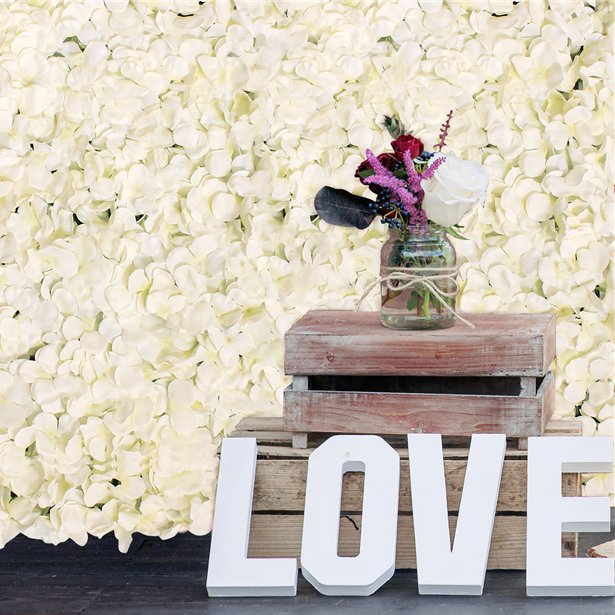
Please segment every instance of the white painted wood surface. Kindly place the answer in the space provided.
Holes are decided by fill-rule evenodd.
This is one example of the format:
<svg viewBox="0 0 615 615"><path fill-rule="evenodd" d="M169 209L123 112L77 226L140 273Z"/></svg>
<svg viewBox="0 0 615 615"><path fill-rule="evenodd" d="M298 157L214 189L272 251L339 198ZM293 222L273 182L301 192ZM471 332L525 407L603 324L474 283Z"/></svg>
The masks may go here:
<svg viewBox="0 0 615 615"><path fill-rule="evenodd" d="M542 438L534 437L529 439L528 452L527 553L527 596L614 596L615 561L601 558L561 558L561 530L573 531L601 532L610 530L609 497L563 497L561 490L561 472L612 472L613 460L613 442L611 437L562 437Z"/></svg>
<svg viewBox="0 0 615 615"><path fill-rule="evenodd" d="M210 597L244 596L296 596L297 576L297 561L293 558L247 558L257 453L256 438L224 438L222 445L207 578L207 592Z"/></svg>
<svg viewBox="0 0 615 615"><path fill-rule="evenodd" d="M391 578L395 570L400 461L399 456L383 439L376 436L333 436L313 452L309 458L301 555L302 574L319 592L328 595L370 595ZM338 549L343 472L365 472L360 551L356 557L342 557L338 555Z"/></svg>
<svg viewBox="0 0 615 615"><path fill-rule="evenodd" d="M506 437L501 434L476 435L472 437L454 540L451 548L447 499L441 436L433 434L408 434L408 450L419 590L419 594L464 595L481 595L484 583L506 446Z"/></svg>

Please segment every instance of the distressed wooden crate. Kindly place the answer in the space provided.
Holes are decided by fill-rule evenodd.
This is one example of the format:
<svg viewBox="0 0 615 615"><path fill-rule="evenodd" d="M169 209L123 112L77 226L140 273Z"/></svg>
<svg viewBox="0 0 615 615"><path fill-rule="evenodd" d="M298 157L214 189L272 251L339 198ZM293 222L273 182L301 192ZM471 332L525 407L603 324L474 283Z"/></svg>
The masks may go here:
<svg viewBox="0 0 615 615"><path fill-rule="evenodd" d="M258 452L250 538L248 553L249 557L295 557L299 562L308 458L314 448L298 449L291 446L292 433L285 431L282 418L253 418L242 420L233 437L257 437ZM527 466L527 451L508 448L505 458L488 565L489 569L525 569ZM407 446L403 437L384 434L384 438L395 447L401 458L401 466L396 569L416 568L411 505ZM360 543L362 496L362 476L358 473L345 473L340 518L339 554L345 556L357 555ZM455 528L467 462L468 447L445 446L443 450L451 535ZM550 422L545 429L545 437L552 435L579 435L582 431L577 421ZM563 474L562 491L565 496L581 496L580 474ZM569 557L577 556L577 534L569 532L562 535L562 555ZM321 433L314 437L315 446L333 434Z"/></svg>
<svg viewBox="0 0 615 615"><path fill-rule="evenodd" d="M285 335L285 372L293 376L293 383L284 393L284 429L294 433L293 446L307 447L309 434L321 432L398 434L409 433L439 433L445 436L468 436L474 433L504 433L517 440L519 448L525 448L528 437L541 435L553 412L554 380L548 369L555 356L555 316L551 314L463 314L475 326L474 330L459 321L451 328L432 331L403 331L387 329L381 323L377 312L367 312L318 310L308 312Z"/></svg>

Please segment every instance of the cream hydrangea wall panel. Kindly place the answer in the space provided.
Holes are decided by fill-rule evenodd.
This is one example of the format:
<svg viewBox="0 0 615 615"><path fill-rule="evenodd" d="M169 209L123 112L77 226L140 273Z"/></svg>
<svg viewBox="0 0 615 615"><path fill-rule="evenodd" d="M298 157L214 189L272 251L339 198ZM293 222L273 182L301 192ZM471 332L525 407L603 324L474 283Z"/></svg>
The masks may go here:
<svg viewBox="0 0 615 615"><path fill-rule="evenodd" d="M449 147L462 157L483 162L493 178L488 203L466 220L467 242L460 241L463 311L558 312L557 417L581 416L586 433L613 434L612 127L612 5L608 0L389 2L99 0L55 2L22 0L0 5L0 545L20 533L52 543L114 532L125 551L135 531L167 538L185 529L200 535L210 531L219 442L244 416L281 414L283 334L308 308L351 308L376 276L385 232L380 224L363 231L330 227L314 216L313 195L324 184L362 191L353 174L367 147L381 152L390 142L380 124L384 115L396 113L413 133L431 144L449 109L455 109ZM608 493L607 474L589 478L587 494ZM372 295L365 308L376 310L378 298Z"/></svg>

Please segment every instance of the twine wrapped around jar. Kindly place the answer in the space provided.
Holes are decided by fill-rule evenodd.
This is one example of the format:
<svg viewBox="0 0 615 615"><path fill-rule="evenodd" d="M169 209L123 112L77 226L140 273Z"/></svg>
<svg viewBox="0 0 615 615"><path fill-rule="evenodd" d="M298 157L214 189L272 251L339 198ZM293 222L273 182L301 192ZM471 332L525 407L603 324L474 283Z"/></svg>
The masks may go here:
<svg viewBox="0 0 615 615"><path fill-rule="evenodd" d="M375 287L386 281L388 289L392 291L402 291L417 287L426 288L452 314L471 328L476 326L464 318L448 305L446 299L454 298L460 290L456 278L458 271L457 267L383 267L382 270L385 274L370 284L359 300L355 309L357 312L364 300ZM455 290L449 291L443 291L436 283L446 281L453 284Z"/></svg>

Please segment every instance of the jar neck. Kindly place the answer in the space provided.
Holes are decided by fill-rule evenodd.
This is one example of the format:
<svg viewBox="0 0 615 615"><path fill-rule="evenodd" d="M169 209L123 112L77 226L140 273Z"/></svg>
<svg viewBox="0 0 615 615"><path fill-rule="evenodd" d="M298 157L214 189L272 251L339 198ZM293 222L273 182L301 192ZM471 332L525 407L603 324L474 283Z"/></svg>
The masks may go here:
<svg viewBox="0 0 615 615"><path fill-rule="evenodd" d="M407 227L405 229L389 228L389 237L391 240L406 241L440 241L448 239L446 232L443 228L430 225L427 226Z"/></svg>

